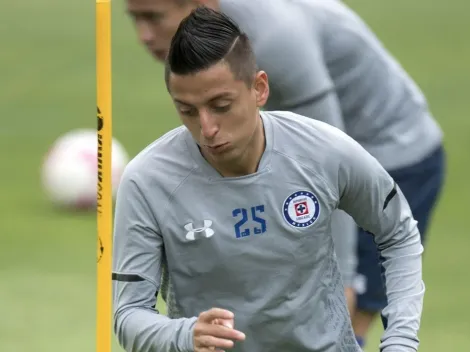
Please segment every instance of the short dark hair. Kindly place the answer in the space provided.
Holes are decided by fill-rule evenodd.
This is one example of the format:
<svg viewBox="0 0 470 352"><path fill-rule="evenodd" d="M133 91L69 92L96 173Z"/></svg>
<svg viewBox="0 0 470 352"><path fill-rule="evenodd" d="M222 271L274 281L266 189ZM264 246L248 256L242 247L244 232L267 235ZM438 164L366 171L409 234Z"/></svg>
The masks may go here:
<svg viewBox="0 0 470 352"><path fill-rule="evenodd" d="M250 41L247 36L232 19L220 12L204 6L199 6L188 15L180 24L172 39L165 67L165 80L168 88L170 74L185 75L193 74L202 71L223 60L227 62L236 79L244 81L247 85L251 85L257 70L255 56Z"/></svg>

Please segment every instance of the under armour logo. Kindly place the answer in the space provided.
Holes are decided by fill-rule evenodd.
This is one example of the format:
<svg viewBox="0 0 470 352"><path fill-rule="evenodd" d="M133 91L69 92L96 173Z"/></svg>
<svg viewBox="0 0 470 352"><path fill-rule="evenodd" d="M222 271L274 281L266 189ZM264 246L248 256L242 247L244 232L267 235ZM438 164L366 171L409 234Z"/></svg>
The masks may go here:
<svg viewBox="0 0 470 352"><path fill-rule="evenodd" d="M204 220L204 227L194 229L193 223L189 223L184 226L184 228L188 231L186 235L186 239L190 241L194 241L196 233L204 233L205 238L209 238L214 235L215 231L211 229L212 224L212 220Z"/></svg>

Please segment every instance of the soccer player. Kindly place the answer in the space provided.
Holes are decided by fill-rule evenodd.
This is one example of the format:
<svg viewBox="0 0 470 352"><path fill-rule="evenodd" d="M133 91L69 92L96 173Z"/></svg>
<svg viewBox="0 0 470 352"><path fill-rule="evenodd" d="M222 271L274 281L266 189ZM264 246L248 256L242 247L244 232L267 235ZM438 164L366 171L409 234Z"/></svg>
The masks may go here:
<svg viewBox="0 0 470 352"><path fill-rule="evenodd" d="M267 110L286 110L326 122L343 130L375 157L397 182L409 202L424 242L430 216L440 193L444 171L444 154L442 146L442 132L429 110L422 92L361 19L344 4L338 1L314 0L303 1L267 0L127 0L128 10L135 23L140 40L157 59L162 60L166 57L171 39L180 21L195 7L201 4L220 10L232 18L251 39L258 66L269 75L271 93L266 105ZM332 224L340 266L349 301L353 303L353 280L358 259L357 311L352 312L353 324L361 345L373 320L386 305L386 290L381 275L376 246L371 235L362 229L357 229L354 222L342 212L335 212ZM165 293L170 314L177 314L172 305L170 284L168 297ZM352 247L358 230L358 257ZM169 281L166 275L163 280L164 290Z"/></svg>
<svg viewBox="0 0 470 352"><path fill-rule="evenodd" d="M421 260L423 249L417 224L400 189L376 159L345 133L331 125L289 112L259 112L268 100L270 92L267 73L258 69L250 41L234 22L219 12L201 7L182 21L171 43L165 73L166 84L183 124L152 143L128 164L121 181L116 203L113 266L115 331L125 351L154 352L231 350L242 352L354 352L360 351L349 316L331 232L331 218L336 209L343 209L363 228L374 234L383 262L388 302L383 312L386 324L380 347L383 352L416 351L424 291ZM157 312L155 306L163 263L167 266L181 317L172 319Z"/></svg>

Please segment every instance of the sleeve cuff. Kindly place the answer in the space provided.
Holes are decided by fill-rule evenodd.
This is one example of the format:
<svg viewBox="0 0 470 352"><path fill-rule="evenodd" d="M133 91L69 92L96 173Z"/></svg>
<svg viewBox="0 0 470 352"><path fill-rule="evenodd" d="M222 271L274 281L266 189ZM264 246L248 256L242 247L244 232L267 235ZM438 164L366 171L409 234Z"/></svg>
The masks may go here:
<svg viewBox="0 0 470 352"><path fill-rule="evenodd" d="M419 343L418 341L412 340L405 338L394 337L393 339L388 339L380 344L380 352L417 352Z"/></svg>
<svg viewBox="0 0 470 352"><path fill-rule="evenodd" d="M181 347L180 352L194 352L194 343L193 334L194 326L197 320L197 317L193 317L191 318L187 318L183 326L183 331L180 332L179 340L181 341Z"/></svg>

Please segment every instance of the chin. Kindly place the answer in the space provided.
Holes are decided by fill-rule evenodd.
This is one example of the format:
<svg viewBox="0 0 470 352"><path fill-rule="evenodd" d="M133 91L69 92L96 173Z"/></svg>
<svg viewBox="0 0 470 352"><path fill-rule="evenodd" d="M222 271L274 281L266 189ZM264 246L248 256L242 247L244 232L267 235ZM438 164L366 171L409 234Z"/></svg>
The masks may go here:
<svg viewBox="0 0 470 352"><path fill-rule="evenodd" d="M153 58L162 63L165 62L167 54L165 52L157 51L151 51L151 54Z"/></svg>
<svg viewBox="0 0 470 352"><path fill-rule="evenodd" d="M236 152L232 149L216 154L210 154L209 156L213 161L217 162L221 163L219 162L225 163L236 160L236 153L233 152Z"/></svg>

